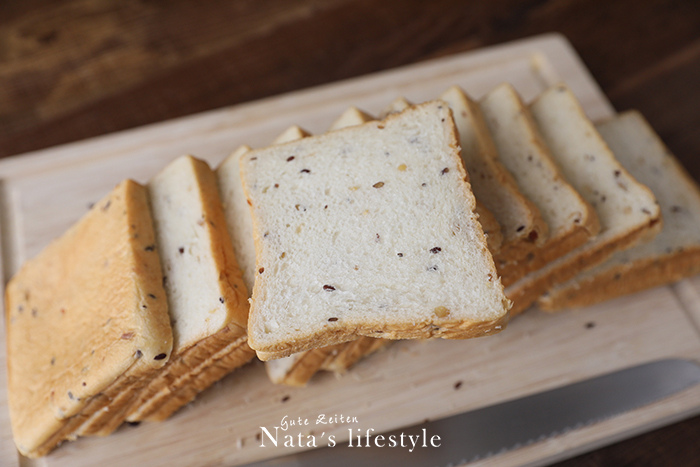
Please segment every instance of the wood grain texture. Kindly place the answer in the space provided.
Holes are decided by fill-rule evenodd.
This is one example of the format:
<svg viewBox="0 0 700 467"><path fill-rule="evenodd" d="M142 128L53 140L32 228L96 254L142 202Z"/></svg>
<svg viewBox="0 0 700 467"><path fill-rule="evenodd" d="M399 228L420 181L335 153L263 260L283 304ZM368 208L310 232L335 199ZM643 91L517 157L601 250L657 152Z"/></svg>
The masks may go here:
<svg viewBox="0 0 700 467"><path fill-rule="evenodd" d="M486 2L366 0L197 2L196 6L186 1L8 0L0 4L0 155L16 154L306 87L543 32L560 31L569 38L617 109L639 108L694 176L700 178L699 94L700 70L700 11L695 0L606 1L600 0L497 0ZM623 465L627 463L654 465L689 465L680 454L695 446L695 433L700 432L700 417L680 425L652 434L576 459L565 465Z"/></svg>

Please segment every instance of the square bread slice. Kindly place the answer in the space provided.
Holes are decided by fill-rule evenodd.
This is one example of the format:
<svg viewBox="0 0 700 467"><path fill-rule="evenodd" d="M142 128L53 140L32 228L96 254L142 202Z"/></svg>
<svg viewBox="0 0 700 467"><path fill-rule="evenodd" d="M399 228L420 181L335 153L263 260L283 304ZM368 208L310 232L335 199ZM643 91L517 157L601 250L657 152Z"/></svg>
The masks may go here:
<svg viewBox="0 0 700 467"><path fill-rule="evenodd" d="M651 190L639 182L618 162L613 153L587 117L571 91L565 85L557 85L543 92L530 106L534 118L553 156L570 182L587 201L597 209L600 226L599 234L580 247L570 252L508 287L507 294L514 302L514 313L520 312L528 307L550 288L573 278L580 272L600 264L616 252L633 246L637 242L652 239L661 229L661 214L659 206Z"/></svg>
<svg viewBox="0 0 700 467"><path fill-rule="evenodd" d="M144 420L165 401L169 393L174 393L187 384L197 364L234 342L249 359L241 361L241 365L255 356L247 344L248 292L243 282L226 226L215 175L206 163L189 155L175 160L149 181L148 186L153 213L158 247L164 273L164 285L169 305L174 344L171 360L128 407L100 434L105 434L126 417L130 421Z"/></svg>
<svg viewBox="0 0 700 467"><path fill-rule="evenodd" d="M557 310L569 307L587 306L612 298L673 282L700 272L700 190L697 184L668 150L641 114L635 111L630 111L597 125L598 130L619 161L634 177L652 190L660 204L663 220L663 227L660 233L650 242L616 253L604 263L578 275L573 279L548 291L538 302L540 308L546 310Z"/></svg>
<svg viewBox="0 0 700 467"><path fill-rule="evenodd" d="M599 231L599 223L595 211L564 177L560 169L554 161L531 116L516 90L509 84L505 83L495 88L480 100L480 107L502 163L513 175L522 192L536 205L549 227L549 237L542 247L531 252L520 261L515 262L499 256L496 264L505 286L512 284L529 272L541 267L584 243Z"/></svg>
<svg viewBox="0 0 700 467"><path fill-rule="evenodd" d="M135 380L150 377L167 363L172 349L172 337L162 276L146 189L134 181L126 180L120 184L62 236L25 264L9 283L6 290L6 319L8 358L8 395L13 432L18 450L25 456L36 457L46 454L63 440L74 436L73 432L86 418L109 402L101 393L111 387L127 387ZM90 404L100 398L102 404Z"/></svg>
<svg viewBox="0 0 700 467"><path fill-rule="evenodd" d="M348 341L363 335L393 338L466 338L494 333L504 328L510 303L505 297L481 228L473 211L475 204L460 157L451 111L443 101L436 101L409 108L380 122L372 122L246 153L241 159L242 180L253 218L256 252L256 273L248 330L250 346L260 353L287 354Z"/></svg>
<svg viewBox="0 0 700 467"><path fill-rule="evenodd" d="M497 151L480 108L460 87L452 86L439 97L451 106L459 135L462 159L467 170L475 197L481 203L492 213L500 226L503 237L502 245L494 257L498 265L498 260L510 262L520 260L536 248L543 245L548 236L548 227L537 207L522 194L513 176L500 162Z"/></svg>
<svg viewBox="0 0 700 467"><path fill-rule="evenodd" d="M504 237L501 226L496 217L479 199L476 199L476 206L475 211L478 215L479 221L486 236L488 248L494 257L499 254L502 245L504 241ZM410 107L413 104L405 98L400 96L393 101L384 109L380 113L380 118L385 118L389 115L400 112ZM458 124L456 119L456 125ZM458 129L458 133L461 131Z"/></svg>

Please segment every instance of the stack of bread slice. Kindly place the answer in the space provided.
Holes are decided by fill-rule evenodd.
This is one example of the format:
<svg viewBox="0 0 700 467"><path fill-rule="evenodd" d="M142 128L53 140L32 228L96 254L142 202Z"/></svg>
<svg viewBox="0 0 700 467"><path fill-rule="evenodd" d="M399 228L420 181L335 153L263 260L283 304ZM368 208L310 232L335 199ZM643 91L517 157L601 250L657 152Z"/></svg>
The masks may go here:
<svg viewBox="0 0 700 467"><path fill-rule="evenodd" d="M29 457L42 456L63 440L79 436L111 434L123 421L163 420L225 374L255 357L247 342L248 295L229 240L213 173L204 162L187 156L174 161L145 186L127 180L93 208L77 225L22 268L7 286L7 305L18 313L8 334L10 393L13 427L20 452Z"/></svg>
<svg viewBox="0 0 700 467"><path fill-rule="evenodd" d="M36 457L46 454L63 440L75 438L82 425L101 413L114 409L113 401L125 395L130 397L162 370L171 355L173 343L161 268L155 243L155 236L146 187L127 179L94 206L77 224L22 267L9 283L6 290L6 312L8 360L8 399L14 436L18 450L25 456Z"/></svg>
<svg viewBox="0 0 700 467"><path fill-rule="evenodd" d="M477 204L484 207L486 226L493 218L499 223L490 230L502 233L502 240L489 246L506 289L506 295L515 302L510 315L516 315L537 302L542 309L554 311L573 306L582 306L654 286L669 283L700 272L700 191L638 113L631 112L593 126L570 90L563 85L552 86L527 107L513 87L504 83L486 94L477 104L459 88L451 87L440 97L452 107L460 137L463 161L469 173ZM332 364L335 355L351 354L352 358L344 361L350 365L388 341L381 339L375 344L358 341L296 354L291 358L268 362L268 373L274 382L303 386L319 368L342 372L349 366ZM487 200L499 189L501 196L511 187L510 209L520 197L526 200L531 212L545 220L545 228L536 230L529 244L521 241L522 249L508 247L515 241L512 232L524 231L529 227L527 209L512 210L509 217ZM383 115L401 111L412 105L404 98L398 98L384 110ZM508 178L496 177L483 166L487 163L502 166ZM339 120L359 124L350 118L350 110ZM492 187L485 187L478 182L494 182Z"/></svg>
<svg viewBox="0 0 700 467"><path fill-rule="evenodd" d="M636 178L652 190L659 202L663 218L662 231L651 241L616 253L600 265L580 273L574 278L550 289L537 301L540 308L553 311L568 307L592 305L601 301L676 281L686 277L700 273L700 191L696 183L663 144L650 126L638 112L630 111L598 124L596 127L621 164Z"/></svg>
<svg viewBox="0 0 700 467"><path fill-rule="evenodd" d="M629 113L593 126L568 88L554 85L528 106L511 86L504 83L476 102L458 87L450 87L438 100L416 105L398 97L377 119L354 107L343 113L324 134L314 136L297 126L290 127L266 148L239 147L214 171L204 162L187 155L177 159L143 186L129 180L122 182L64 235L23 266L6 289L9 404L18 450L29 457L43 456L62 441L85 435L107 435L125 422L161 421L195 398L199 392L258 354L273 382L303 386L319 369L340 372L395 339L464 338L492 335L502 330L510 317L537 303L548 311L586 304L679 279L700 270L700 191L637 113Z"/></svg>

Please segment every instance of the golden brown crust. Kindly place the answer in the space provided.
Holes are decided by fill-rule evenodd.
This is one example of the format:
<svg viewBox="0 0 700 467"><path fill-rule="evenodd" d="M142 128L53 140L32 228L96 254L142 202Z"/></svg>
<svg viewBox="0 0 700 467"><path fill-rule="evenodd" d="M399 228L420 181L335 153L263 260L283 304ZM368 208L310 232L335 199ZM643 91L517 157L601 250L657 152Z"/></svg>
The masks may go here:
<svg viewBox="0 0 700 467"><path fill-rule="evenodd" d="M578 287L565 289L559 293L543 295L538 302L539 308L546 311L557 311L567 308L589 306L603 301L655 287L672 283L687 277L700 273L700 247L686 249L672 254L630 262L614 266L599 274L578 282Z"/></svg>
<svg viewBox="0 0 700 467"><path fill-rule="evenodd" d="M234 324L240 328L241 334L246 334L249 306L248 299L249 293L243 281L241 271L234 254L232 242L227 228L222 204L219 196L217 179L215 174L204 161L192 157L203 201L203 211L206 221L210 227L208 231L216 270L220 271L219 278L219 286L229 314L226 325Z"/></svg>
<svg viewBox="0 0 700 467"><path fill-rule="evenodd" d="M500 251L503 240L503 236L500 224L499 224L491 211L484 205L477 200L475 207L475 211L477 215L483 231L486 237L488 248L492 255Z"/></svg>
<svg viewBox="0 0 700 467"><path fill-rule="evenodd" d="M322 369L339 373L343 373L346 371L361 359L383 348L391 343L391 340L366 337L363 337L350 343L346 344L344 348L329 360L323 363Z"/></svg>
<svg viewBox="0 0 700 467"><path fill-rule="evenodd" d="M159 260L155 251L153 227L145 187L127 179L119 185L59 239L55 241L34 259L27 262L7 286L8 356L9 402L16 442L20 451L29 457L45 453L62 439L73 435L64 425L72 427L102 406L100 394L123 379L147 377L166 363L171 351L172 339ZM39 391L26 391L27 387L37 387Z"/></svg>
<svg viewBox="0 0 700 467"><path fill-rule="evenodd" d="M159 410L160 406L165 403L170 396L186 387L196 376L200 372L215 359L217 354L227 353L239 348L244 349L248 347L246 335L241 336L237 327L233 327L232 330L227 328L199 343L178 357L173 363L173 370L162 374L150 382L147 388L142 391L137 400L133 401L127 409L124 418L133 422L144 420L149 414ZM249 360L254 357L252 349L249 353Z"/></svg>
<svg viewBox="0 0 700 467"><path fill-rule="evenodd" d="M573 278L580 272L598 265L608 259L615 252L632 246L642 239L659 231L663 225L659 216L648 223L607 242L606 244L584 254L575 255L567 261L562 263L542 274L535 273L535 277L530 279L526 277L522 281L511 286L506 289L506 295L514 303L510 311L511 316L515 316L528 308L549 289L556 285L567 281Z"/></svg>
<svg viewBox="0 0 700 467"><path fill-rule="evenodd" d="M551 239L543 247L528 254L524 259L514 262L502 262L496 261L498 271L501 276L502 283L507 287L515 283L529 273L538 270L562 256L585 244L589 239L597 234L600 228L597 215L585 217L586 221L586 225L578 225L565 235L561 235Z"/></svg>
<svg viewBox="0 0 700 467"><path fill-rule="evenodd" d="M170 397L164 400L143 419L150 421L162 421L166 419L182 407L195 399L198 394L209 387L232 371L248 363L254 356L254 351L245 343L237 346L233 344L212 357L210 361L196 370L187 384L181 385L179 389L171 392Z"/></svg>
<svg viewBox="0 0 700 467"><path fill-rule="evenodd" d="M326 361L332 358L333 354L349 344L343 344L310 350L304 353L295 360L293 364L283 377L278 383L292 386L301 387L305 386L308 382L321 368Z"/></svg>

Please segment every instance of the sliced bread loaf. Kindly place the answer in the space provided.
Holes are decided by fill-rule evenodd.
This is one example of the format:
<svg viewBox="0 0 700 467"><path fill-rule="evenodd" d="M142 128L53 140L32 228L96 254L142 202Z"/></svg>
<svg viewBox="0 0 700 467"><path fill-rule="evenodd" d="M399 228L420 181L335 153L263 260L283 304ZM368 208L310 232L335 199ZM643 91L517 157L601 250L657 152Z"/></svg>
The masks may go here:
<svg viewBox="0 0 700 467"><path fill-rule="evenodd" d="M202 362L234 341L246 351L250 360L254 355L245 342L248 308L248 293L242 279L225 223L222 207L218 195L215 175L204 161L186 155L174 161L152 179L148 185L155 224L158 248L164 271L164 284L169 303L174 342L173 358L123 414L131 421L143 420L162 403L169 392L176 392L188 383L194 369L193 362Z"/></svg>
<svg viewBox="0 0 700 467"><path fill-rule="evenodd" d="M555 159L571 183L586 200L597 209L600 225L600 233L580 247L561 257L509 287L507 292L514 303L514 309L516 313L525 309L547 290L574 277L582 271L602 263L615 252L628 248L641 240L648 240L660 231L661 221L659 206L652 192L638 181L618 162L610 149L587 117L573 94L563 85L557 85L544 92L530 106L536 122Z"/></svg>
<svg viewBox="0 0 700 467"><path fill-rule="evenodd" d="M172 335L146 188L127 179L99 202L76 224L33 259L27 262L9 283L6 292L6 319L8 358L8 399L13 431L18 450L27 457L43 456L64 439L70 438L85 419L109 403L102 391L111 390L116 395L137 380L150 377L167 363L172 349Z"/></svg>
<svg viewBox="0 0 700 467"><path fill-rule="evenodd" d="M597 233L599 226L595 211L567 181L553 159L532 118L515 89L510 84L502 84L487 94L479 103L502 163L513 175L522 191L538 208L549 227L549 236L546 243L517 262L499 256L497 267L505 285L510 285L529 272L537 269L584 243L592 235Z"/></svg>
<svg viewBox="0 0 700 467"><path fill-rule="evenodd" d="M634 177L652 190L660 204L663 220L663 229L652 241L617 253L601 265L579 274L573 279L550 290L538 302L540 308L548 310L585 306L626 294L669 283L700 272L700 191L696 183L667 149L640 113L632 110L596 126L598 130L620 162Z"/></svg>
<svg viewBox="0 0 700 467"><path fill-rule="evenodd" d="M492 213L500 226L503 237L502 245L495 256L495 261L515 261L523 258L528 253L545 242L548 235L548 228L537 207L521 193L515 180L509 171L500 163L497 151L479 106L466 95L459 87L453 86L439 97L451 106L459 134L462 159L469 176L476 199Z"/></svg>
<svg viewBox="0 0 700 467"><path fill-rule="evenodd" d="M444 102L436 101L413 107L387 119L246 153L241 159L241 176L253 217L256 248L256 274L249 325L249 342L256 351L286 354L343 342L363 335L393 338L465 338L497 332L505 323L509 303L503 294L480 224L476 220L473 197L460 159L451 112Z"/></svg>

